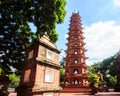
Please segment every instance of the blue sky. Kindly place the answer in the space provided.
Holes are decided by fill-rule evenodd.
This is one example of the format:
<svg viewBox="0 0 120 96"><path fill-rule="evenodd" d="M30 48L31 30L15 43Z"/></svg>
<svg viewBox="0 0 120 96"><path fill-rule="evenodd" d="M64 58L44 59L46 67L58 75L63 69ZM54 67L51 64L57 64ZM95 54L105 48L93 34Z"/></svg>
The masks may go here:
<svg viewBox="0 0 120 96"><path fill-rule="evenodd" d="M72 12L76 11L79 12L80 15L82 20L82 25L84 33L85 40L83 41L86 43L85 47L88 51L85 53L88 58L89 56L89 58L86 62L87 65L90 65L94 63L102 60L115 54L119 51L120 47L120 8L120 0L67 0L67 2L66 9L67 13L64 20L64 23L60 24L57 25L56 29L59 35L59 39L56 44L59 50L60 49L66 50L66 45L65 45L67 42L66 37L66 33L68 33L68 30L70 22L70 18L72 14ZM60 58L62 58L65 56L63 50L61 54L60 53Z"/></svg>

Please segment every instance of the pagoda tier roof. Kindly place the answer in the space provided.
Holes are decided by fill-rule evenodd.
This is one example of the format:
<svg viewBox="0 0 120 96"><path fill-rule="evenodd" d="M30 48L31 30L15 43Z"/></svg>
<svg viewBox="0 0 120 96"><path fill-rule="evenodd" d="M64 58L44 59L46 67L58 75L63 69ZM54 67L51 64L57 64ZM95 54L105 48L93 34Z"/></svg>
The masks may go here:
<svg viewBox="0 0 120 96"><path fill-rule="evenodd" d="M79 36L80 36L82 40L86 38L85 37L81 35L76 35ZM65 38L68 40L73 40L71 39L70 38L70 37ZM71 36L73 36L77 37L76 36L75 34L73 35ZM77 40L78 40L78 39L77 38ZM75 41L75 40L74 39L74 41Z"/></svg>
<svg viewBox="0 0 120 96"><path fill-rule="evenodd" d="M83 30L83 27L75 28L77 27L74 28L70 26L68 29L70 31L68 33L75 31L82 31L82 33L85 33L81 30Z"/></svg>
<svg viewBox="0 0 120 96"><path fill-rule="evenodd" d="M89 76L85 73L83 74L75 74L66 76L65 78L80 78L78 77L84 78L88 78Z"/></svg>
<svg viewBox="0 0 120 96"><path fill-rule="evenodd" d="M77 26L72 24L68 29L70 34L70 32L78 31L82 31L83 29L83 27L81 26Z"/></svg>
<svg viewBox="0 0 120 96"><path fill-rule="evenodd" d="M80 31L79 33L79 31L75 32L77 31L74 31L66 33L70 36L70 35L75 36L79 36L83 37L84 32Z"/></svg>
<svg viewBox="0 0 120 96"><path fill-rule="evenodd" d="M67 50L76 49L83 50L81 51L86 51L88 50L83 47L85 46L68 46L68 49L64 51L68 52L67 51ZM67 43L66 45L68 45ZM72 48L69 48L70 47Z"/></svg>
<svg viewBox="0 0 120 96"><path fill-rule="evenodd" d="M86 58L85 54L86 50L87 49L82 50L83 52L84 50L84 52L76 54L72 53L71 52L72 49L65 50L66 54L67 53L66 57L70 56L68 57L75 57L73 56L77 57L81 57L82 55L83 59L85 57ZM81 50L77 50L77 51L81 51ZM75 50L76 50L76 49L75 48ZM88 58L88 57L87 56L87 58Z"/></svg>
<svg viewBox="0 0 120 96"><path fill-rule="evenodd" d="M72 54L73 55L69 54L71 55L66 54L68 55L63 59L67 62L70 61L72 59L78 59L78 60L82 58L83 59L85 60L89 58L90 57L86 57L85 54L76 55Z"/></svg>
<svg viewBox="0 0 120 96"><path fill-rule="evenodd" d="M70 29L73 29L71 28L75 29L75 27L78 31L80 27L81 30L82 28L82 24L78 23L76 27L76 24L70 24Z"/></svg>
<svg viewBox="0 0 120 96"><path fill-rule="evenodd" d="M83 39L85 38L80 38L75 40L68 38L69 42L74 43L79 42L83 44L84 44L84 43Z"/></svg>
<svg viewBox="0 0 120 96"><path fill-rule="evenodd" d="M78 31L74 30L68 30L70 31L66 33L69 34L76 32L83 34L85 33L81 30L76 30ZM68 29L70 29L69 27ZM79 35L80 35L80 34L79 33Z"/></svg>
<svg viewBox="0 0 120 96"><path fill-rule="evenodd" d="M71 67L83 67L87 69L89 67L84 63L80 64L66 64L66 66L64 66L65 69Z"/></svg>
<svg viewBox="0 0 120 96"><path fill-rule="evenodd" d="M77 23L77 25L81 27L83 24L81 22L77 22L77 20L75 20ZM73 25L76 25L76 23L75 24L71 23L73 24L70 23L69 26ZM71 21L72 22L74 22L74 20Z"/></svg>
<svg viewBox="0 0 120 96"><path fill-rule="evenodd" d="M79 59L83 58L85 60L89 58L87 57L84 55L85 56L81 56L77 57L79 56L74 56L66 57L67 59L65 60L73 59L71 58Z"/></svg>
<svg viewBox="0 0 120 96"><path fill-rule="evenodd" d="M75 49L79 49L84 51L88 51L84 48L84 46L86 43L83 44L78 46L71 45L73 46L70 45L71 44L66 44L69 45L67 51L68 50ZM70 47L72 48L69 48Z"/></svg>
<svg viewBox="0 0 120 96"><path fill-rule="evenodd" d="M76 36L80 35L78 36L83 36L84 32L80 31L73 31L66 34L70 35L68 36L73 35L78 35Z"/></svg>
<svg viewBox="0 0 120 96"><path fill-rule="evenodd" d="M68 44L71 42L69 42L65 44L66 46L71 45L75 47L79 47L80 46L75 46L72 44ZM81 44L79 43L81 42L75 43L77 42L72 42L75 44ZM84 46L86 43L85 42L80 43L82 44Z"/></svg>
<svg viewBox="0 0 120 96"><path fill-rule="evenodd" d="M70 21L72 21L76 19L81 21L81 19L80 15L76 14L78 13L73 13L71 17L70 16Z"/></svg>
<svg viewBox="0 0 120 96"><path fill-rule="evenodd" d="M78 47L69 49L69 48L66 50L65 51L66 53L70 51L69 50L75 49L73 50L77 49L81 50L85 52L88 50L83 47L78 46L80 47Z"/></svg>
<svg viewBox="0 0 120 96"><path fill-rule="evenodd" d="M82 46L83 46L87 43L84 42L82 42ZM69 42L65 44L67 45L66 46L70 45L72 44L68 44L71 42ZM81 46L76 46L72 45L73 46L76 48L76 47L80 47ZM80 44L78 41L77 43L73 43L76 44Z"/></svg>
<svg viewBox="0 0 120 96"><path fill-rule="evenodd" d="M83 53L73 54L75 53L71 53L68 51L64 51L69 53L67 55L66 57L70 57L74 58L74 56L79 58L80 57L85 57L86 58L84 51Z"/></svg>
<svg viewBox="0 0 120 96"><path fill-rule="evenodd" d="M77 31L84 29L80 26L83 24L78 24L78 26L75 25L77 24L71 24L70 27L69 31L70 30L79 30Z"/></svg>

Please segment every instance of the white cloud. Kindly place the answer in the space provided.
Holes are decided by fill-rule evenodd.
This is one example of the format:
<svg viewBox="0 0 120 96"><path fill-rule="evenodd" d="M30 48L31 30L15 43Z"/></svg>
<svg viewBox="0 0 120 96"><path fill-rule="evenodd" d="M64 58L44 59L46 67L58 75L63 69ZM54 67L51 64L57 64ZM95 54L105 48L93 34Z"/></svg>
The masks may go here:
<svg viewBox="0 0 120 96"><path fill-rule="evenodd" d="M63 37L68 38L68 34L64 34L66 35Z"/></svg>
<svg viewBox="0 0 120 96"><path fill-rule="evenodd" d="M114 0L114 4L117 6L120 6L120 0Z"/></svg>
<svg viewBox="0 0 120 96"><path fill-rule="evenodd" d="M87 50L86 55L90 58L87 61L88 65L93 63L94 62L102 60L115 54L117 53L120 48L120 25L116 25L116 22L114 21L109 21L105 22L99 21L101 22L94 23L90 26L85 28L84 30L85 34L84 33L85 39L86 44L87 42L86 46L85 46L88 51Z"/></svg>

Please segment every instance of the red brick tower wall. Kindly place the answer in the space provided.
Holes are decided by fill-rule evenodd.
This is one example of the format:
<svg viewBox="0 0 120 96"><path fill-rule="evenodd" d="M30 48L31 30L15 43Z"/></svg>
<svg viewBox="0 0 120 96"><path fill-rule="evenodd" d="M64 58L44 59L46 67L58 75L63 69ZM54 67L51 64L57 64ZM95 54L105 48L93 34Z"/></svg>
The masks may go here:
<svg viewBox="0 0 120 96"><path fill-rule="evenodd" d="M85 55L86 49L84 47L85 44L83 40L86 39L83 36L84 31L83 33L82 29L81 18L79 14L80 13L73 13L71 17L70 24L70 26L68 34L69 35L67 39L68 40L67 47L66 53L67 55L65 59L66 63L65 70L64 86L67 88L76 88L87 87L88 85L88 83L87 78L88 80L87 71L87 67L85 61L88 58Z"/></svg>

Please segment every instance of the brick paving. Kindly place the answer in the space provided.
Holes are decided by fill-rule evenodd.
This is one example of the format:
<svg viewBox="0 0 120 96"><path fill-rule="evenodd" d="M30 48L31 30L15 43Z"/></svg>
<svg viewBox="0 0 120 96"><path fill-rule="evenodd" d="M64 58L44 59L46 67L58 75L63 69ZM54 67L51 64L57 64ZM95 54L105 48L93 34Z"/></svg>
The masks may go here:
<svg viewBox="0 0 120 96"><path fill-rule="evenodd" d="M120 92L98 92L98 93L94 95L89 95L91 94L88 95L83 94L85 93L60 93L60 96L120 96Z"/></svg>
<svg viewBox="0 0 120 96"><path fill-rule="evenodd" d="M17 93L11 93L7 96L17 96Z"/></svg>
<svg viewBox="0 0 120 96"><path fill-rule="evenodd" d="M120 96L120 92L98 92L99 93L95 95L97 96Z"/></svg>
<svg viewBox="0 0 120 96"><path fill-rule="evenodd" d="M83 93L60 93L60 96L95 96L93 95L86 95Z"/></svg>
<svg viewBox="0 0 120 96"><path fill-rule="evenodd" d="M120 96L120 92L98 92L97 94L93 95L86 95L83 93L60 93L60 95L58 96ZM16 93L11 93L7 96L16 96Z"/></svg>

